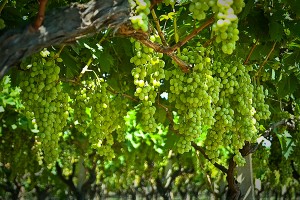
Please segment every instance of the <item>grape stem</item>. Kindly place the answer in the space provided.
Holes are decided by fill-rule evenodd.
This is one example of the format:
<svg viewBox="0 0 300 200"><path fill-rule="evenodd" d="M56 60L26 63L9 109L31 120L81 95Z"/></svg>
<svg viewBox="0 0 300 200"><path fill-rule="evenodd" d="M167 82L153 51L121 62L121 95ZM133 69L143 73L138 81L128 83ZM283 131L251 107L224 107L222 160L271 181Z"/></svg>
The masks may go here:
<svg viewBox="0 0 300 200"><path fill-rule="evenodd" d="M44 20L45 16L46 7L48 0L39 0L39 9L36 20L35 21L33 25L33 27L35 31L39 29L39 28L42 24Z"/></svg>
<svg viewBox="0 0 300 200"><path fill-rule="evenodd" d="M243 64L245 64L243 65L247 64L254 50L257 46L259 41L259 40L258 38L252 47L248 55L247 56L247 57Z"/></svg>
<svg viewBox="0 0 300 200"><path fill-rule="evenodd" d="M261 71L268 60L270 56L274 50L277 42L274 42L274 43L271 49L263 62L260 66L256 74L254 75L257 76L258 76Z"/></svg>
<svg viewBox="0 0 300 200"><path fill-rule="evenodd" d="M177 63L180 68L182 72L187 73L190 71L191 66L186 63L179 58L174 52L169 50L169 48L164 47L156 43L154 43L147 39L148 40L139 40L140 42L149 47L154 49L155 51L166 54L167 55L172 58L173 61Z"/></svg>
<svg viewBox="0 0 300 200"><path fill-rule="evenodd" d="M154 7L155 6L163 1L164 0L152 0L151 3L150 9L152 10Z"/></svg>
<svg viewBox="0 0 300 200"><path fill-rule="evenodd" d="M209 46L216 38L216 36L213 36L212 38L206 41L203 45L204 48L205 46L205 48Z"/></svg>
<svg viewBox="0 0 300 200"><path fill-rule="evenodd" d="M152 9L151 12L153 19L155 23L158 34L161 40L163 45L165 46L169 46L168 45L166 41L163 33L160 27L159 21L156 14L154 9Z"/></svg>
<svg viewBox="0 0 300 200"><path fill-rule="evenodd" d="M113 94L117 95L121 95L126 98L127 98L135 102L139 102L139 100L127 94L115 91L113 88L109 87L108 89L107 87L107 91L111 92Z"/></svg>
<svg viewBox="0 0 300 200"><path fill-rule="evenodd" d="M194 37L197 35L204 29L208 26L212 24L215 21L213 17L209 19L206 22L198 28L194 29L193 32L192 32L181 41L177 42L176 44L166 50L169 51L173 52L177 49L181 47Z"/></svg>
<svg viewBox="0 0 300 200"><path fill-rule="evenodd" d="M65 44L63 44L59 50L55 55L54 57L55 59L59 57L61 53L65 46Z"/></svg>
<svg viewBox="0 0 300 200"><path fill-rule="evenodd" d="M82 70L78 78L78 80L80 80L85 72L87 71L91 71L89 70L88 69L88 68L93 61L94 60L93 56L91 56L88 61L84 68ZM110 32L110 31L109 29L99 41L98 44L100 45L106 38L109 34Z"/></svg>
<svg viewBox="0 0 300 200"><path fill-rule="evenodd" d="M173 21L174 31L174 37L176 44L179 42L179 36L177 26L177 15L174 15ZM177 51L180 55L180 47L175 49L177 50ZM176 13L174 6L173 7L173 12Z"/></svg>

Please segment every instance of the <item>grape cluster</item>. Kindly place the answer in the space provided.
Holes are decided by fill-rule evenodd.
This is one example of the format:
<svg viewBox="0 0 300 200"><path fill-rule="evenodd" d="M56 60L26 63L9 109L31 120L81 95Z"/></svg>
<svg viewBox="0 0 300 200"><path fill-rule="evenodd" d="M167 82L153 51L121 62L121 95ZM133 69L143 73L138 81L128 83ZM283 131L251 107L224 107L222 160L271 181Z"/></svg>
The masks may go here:
<svg viewBox="0 0 300 200"><path fill-rule="evenodd" d="M134 46L135 56L131 58L130 62L135 64L136 67L132 69L132 75L134 78L134 83L136 86L135 96L136 96L142 101L140 111L141 111L143 120L141 122L142 128L143 126L144 131L149 132L155 132L157 125L155 121L154 114L157 108L153 104L155 103L155 99L157 95L157 91L161 84L160 80L166 77L165 76L163 68L165 63L161 60L162 54L154 52L154 50L144 45L137 41L132 40ZM150 39L152 41L159 41L159 36L151 36Z"/></svg>
<svg viewBox="0 0 300 200"><path fill-rule="evenodd" d="M222 66L221 63L216 61L214 64L213 71L214 76L220 84L220 88L219 100L216 104L216 109L215 118L216 122L212 128L208 132L205 143L207 151L206 153L213 162L218 158L219 154L218 150L220 146L226 146L230 145L235 155L234 159L239 165L243 165L245 161L239 151L244 145L246 141L252 142L255 141L257 134L255 114L255 109L253 104L254 94L254 90L249 73L250 67L249 69L238 62L227 63Z"/></svg>
<svg viewBox="0 0 300 200"><path fill-rule="evenodd" d="M264 89L262 85L258 86L256 86L254 90L253 106L256 110L254 116L257 121L264 120L268 119L270 117L271 113L269 110L269 105L265 103L265 98L268 94L268 91Z"/></svg>
<svg viewBox="0 0 300 200"><path fill-rule="evenodd" d="M175 119L174 129L178 131L181 137L178 139L177 146L178 153L188 152L191 147L190 143L200 136L202 129L206 127L208 129L204 143L207 156L214 162L218 161L221 152L219 147L228 146L232 147L230 151L234 154L234 161L241 166L246 162L239 151L245 144L245 142L256 142L257 134L258 121L268 119L270 115L269 109L265 102L265 95L262 87L256 89L251 81L250 73L253 69L252 66L244 66L238 59L229 63L223 60L219 63L218 59L213 58L214 51L210 49L206 49L198 43L195 49L184 48L178 57L185 62L193 65L191 72L187 74L182 73L177 68L170 72L170 86L169 101L174 103L178 118Z"/></svg>
<svg viewBox="0 0 300 200"><path fill-rule="evenodd" d="M107 90L107 84L102 78L95 81L91 81L89 85L90 92L88 92L89 104L91 108L91 119L93 123L90 126L89 140L92 145L92 148L97 150L100 156L105 156L109 161L114 157L114 153L111 147L114 143L114 141L111 133L114 131L114 121L111 117L117 113L114 113L110 104L112 100Z"/></svg>
<svg viewBox="0 0 300 200"><path fill-rule="evenodd" d="M210 57L213 53L213 50L206 49L199 45L195 48L191 49L184 48L179 56L184 61L194 64L193 70L190 74L185 74L178 70L178 68L172 71L172 76L170 79L170 91L169 98L170 102L174 102L177 113L178 111L179 119L178 124L176 124L174 128L183 136L178 142L178 151L181 153L189 151L191 147L190 142L201 135L201 127L206 126L211 127L215 122L214 115L215 111L212 105L218 101L219 87L220 84L212 77L211 65L212 65Z"/></svg>
<svg viewBox="0 0 300 200"><path fill-rule="evenodd" d="M118 142L122 142L125 141L126 131L126 127L125 116L127 115L127 111L128 103L127 105L128 100L125 98L119 95L117 97L116 95L111 103L111 107L113 108L112 112L116 114L112 117L114 117L113 119L116 126L114 128L117 134L117 138L116 138Z"/></svg>
<svg viewBox="0 0 300 200"><path fill-rule="evenodd" d="M210 8L209 5L209 0L197 1L199 0L192 0L192 1L189 6L189 10L192 14L192 17L197 20L201 20L206 18L206 11Z"/></svg>
<svg viewBox="0 0 300 200"><path fill-rule="evenodd" d="M107 89L108 85L103 78L95 80L88 80L83 82L86 86L86 90L84 90L83 94L86 94L86 99L87 107L91 109L91 119L92 123L87 124L88 129L87 133L92 149L96 149L99 155L104 157L109 160L115 157L113 149L114 140L113 133L116 132L118 141L123 141L125 138L124 132L125 128L125 122L124 117L126 114L126 101L124 98L110 94ZM80 96L82 95L80 92Z"/></svg>
<svg viewBox="0 0 300 200"><path fill-rule="evenodd" d="M81 87L81 89L76 87L77 88L74 88L70 91L71 97L73 100L71 106L73 109L73 119L75 127L79 132L84 133L85 133L87 128L88 128L89 122L89 117L87 113L86 112L87 106L89 105L89 101L87 93L88 92L87 85L87 81L83 81Z"/></svg>
<svg viewBox="0 0 300 200"><path fill-rule="evenodd" d="M238 33L239 35L239 30L237 29L238 25L238 20L237 15L242 9L245 5L243 1L242 0L236 1L231 0L227 1L221 0L217 0L213 1L210 1L210 6L211 6L216 18L216 22L213 24L212 29L216 38L216 42L218 43L222 42L222 51L227 54L232 54L232 53L235 48L235 43L239 38Z"/></svg>
<svg viewBox="0 0 300 200"><path fill-rule="evenodd" d="M34 118L38 126L39 132L37 138L38 141L40 141L45 160L47 164L51 164L55 162L59 154L59 147L58 142L60 137L60 133L67 122L68 115L68 95L62 91L61 84L59 80L59 75L60 69L58 65L57 67L56 60L61 62L61 58L55 58L54 52L50 52L45 49L39 53L41 54L36 54L22 63L21 67L25 70L22 75L22 79L20 86L22 90L21 97L24 102L27 118Z"/></svg>
<svg viewBox="0 0 300 200"><path fill-rule="evenodd" d="M134 13L133 12L133 16L130 17L130 19L132 23L133 28L137 30L140 29L146 32L148 29L148 16L147 16L150 12L150 6L151 4L149 0L128 0L131 7L131 9Z"/></svg>
<svg viewBox="0 0 300 200"><path fill-rule="evenodd" d="M222 51L227 54L231 54L235 48L236 41L239 39L239 30L237 29L238 25L238 19L237 14L240 13L245 4L242 0L206 0L202 1L192 0L189 6L189 9L192 14L192 17L197 20L201 20L206 18L206 12L211 8L215 16L216 21L212 27L213 34L216 38L216 43L222 43Z"/></svg>

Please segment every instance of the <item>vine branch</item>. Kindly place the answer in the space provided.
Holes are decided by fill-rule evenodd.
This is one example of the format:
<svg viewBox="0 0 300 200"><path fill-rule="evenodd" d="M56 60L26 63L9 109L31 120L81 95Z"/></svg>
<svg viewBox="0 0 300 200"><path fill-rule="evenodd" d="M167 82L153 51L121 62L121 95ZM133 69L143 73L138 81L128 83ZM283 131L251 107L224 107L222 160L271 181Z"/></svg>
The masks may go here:
<svg viewBox="0 0 300 200"><path fill-rule="evenodd" d="M80 193L77 189L72 180L73 170L75 171L75 166L73 165L75 165L73 162L72 175L71 174L68 178L64 177L62 170L62 168L60 167L58 163L55 164L57 165L55 165L58 177L67 185L77 198L78 199L82 198Z"/></svg>
<svg viewBox="0 0 300 200"><path fill-rule="evenodd" d="M79 38L88 35L92 35L97 33L104 28L113 28L118 29L123 24L129 20L130 14L130 7L127 0L116 0L112 1L100 0L96 0L83 4L75 3L70 6L51 11L46 15L42 25L36 31L32 31L32 25L26 28L15 30L9 30L3 33L0 37L0 78L2 78L9 69L24 58L29 56L36 52L37 52L46 47L60 45L69 41L74 41Z"/></svg>
<svg viewBox="0 0 300 200"><path fill-rule="evenodd" d="M155 51L166 54L167 55L172 58L173 61L177 63L182 72L187 73L190 71L191 66L186 63L182 60L172 51L171 52L169 48L166 48L156 43L154 43L149 40L140 40L140 42L149 47L153 48Z"/></svg>
<svg viewBox="0 0 300 200"><path fill-rule="evenodd" d="M243 64L245 64L243 65L247 64L250 58L253 53L254 49L257 47L259 39L258 41L258 38L250 50L249 54L248 55Z"/></svg>
<svg viewBox="0 0 300 200"><path fill-rule="evenodd" d="M229 165L227 173L226 179L228 183L228 186L227 199L238 200L240 198L241 192L237 182L235 178L235 176L234 171L237 165L236 164L234 160L233 161L233 156L232 156L229 161Z"/></svg>
<svg viewBox="0 0 300 200"><path fill-rule="evenodd" d="M182 40L178 42L167 50L168 51L174 52L177 49L181 47L194 37L198 34L204 29L208 26L212 24L215 21L213 17L209 19L203 24L199 27L193 30L193 32L192 32L188 35Z"/></svg>
<svg viewBox="0 0 300 200"><path fill-rule="evenodd" d="M182 72L187 73L190 71L190 66L179 58L178 57L173 51L171 51L169 47L165 47L157 43L152 42L148 39L149 37L147 33L140 31L135 30L131 27L127 25L124 25L120 27L118 31L120 35L129 36L130 36L134 38L146 46L147 46L153 49L157 52L165 54L172 58L173 61L177 63Z"/></svg>
<svg viewBox="0 0 300 200"><path fill-rule="evenodd" d="M155 23L158 34L161 40L163 45L165 46L169 46L168 45L166 41L163 33L160 27L159 21L155 12L153 8L151 11L151 12L153 19Z"/></svg>
<svg viewBox="0 0 300 200"><path fill-rule="evenodd" d="M196 150L200 152L205 158L206 159L211 162L211 160L206 154L204 149L200 146L199 146L194 142L191 143L191 144L194 148ZM221 171L226 174L228 172L228 168L227 170L223 165L216 163L212 163L215 167Z"/></svg>
<svg viewBox="0 0 300 200"><path fill-rule="evenodd" d="M44 20L45 16L46 7L48 0L39 0L39 9L36 20L35 21L33 27L36 30L40 29L39 28L42 24Z"/></svg>
<svg viewBox="0 0 300 200"><path fill-rule="evenodd" d="M257 77L258 75L263 68L266 63L268 60L270 56L274 50L277 42L274 42L272 47L268 54L263 62L260 66L256 74Z"/></svg>

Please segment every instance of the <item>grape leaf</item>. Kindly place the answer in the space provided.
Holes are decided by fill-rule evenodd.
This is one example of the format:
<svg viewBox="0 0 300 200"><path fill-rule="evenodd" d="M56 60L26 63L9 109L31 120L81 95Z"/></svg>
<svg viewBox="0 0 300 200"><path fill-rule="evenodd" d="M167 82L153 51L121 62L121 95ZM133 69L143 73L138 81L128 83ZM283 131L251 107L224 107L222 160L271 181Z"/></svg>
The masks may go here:
<svg viewBox="0 0 300 200"><path fill-rule="evenodd" d="M69 53L65 51L61 51L63 52L60 55L60 56L63 60L63 62L65 66L62 70L62 74L63 73L65 74L67 78L73 78L76 74L80 73L81 69L78 67L77 66L77 62L78 62L76 58L74 57Z"/></svg>
<svg viewBox="0 0 300 200"><path fill-rule="evenodd" d="M283 98L288 95L292 94L297 90L298 86L298 80L295 75L291 74L290 76L284 76L278 83L278 93L279 97Z"/></svg>
<svg viewBox="0 0 300 200"><path fill-rule="evenodd" d="M281 146L282 152L282 154L287 160L288 158L293 151L293 147L296 146L292 139L292 137L288 131L284 131L284 133L282 134L277 133L277 136L279 140Z"/></svg>
<svg viewBox="0 0 300 200"><path fill-rule="evenodd" d="M254 6L255 1L254 0L251 0L247 1L247 2L241 14L240 13L241 17L239 18L243 19L249 14L251 10L255 5Z"/></svg>
<svg viewBox="0 0 300 200"><path fill-rule="evenodd" d="M167 149L173 149L176 143L179 139L178 135L174 134L169 132L166 136L167 137L165 147Z"/></svg>
<svg viewBox="0 0 300 200"><path fill-rule="evenodd" d="M98 55L98 60L97 58L98 63L100 66L101 72L108 72L106 73L110 72L111 67L114 65L114 59L111 53L106 50L101 52L99 50L97 57Z"/></svg>
<svg viewBox="0 0 300 200"><path fill-rule="evenodd" d="M298 0L287 0L287 1L290 5L291 11L292 9L293 13L294 11L297 16L298 18L300 15L300 5Z"/></svg>
<svg viewBox="0 0 300 200"><path fill-rule="evenodd" d="M156 118L158 123L164 124L166 119L166 112L163 108L159 107L158 107L155 113L155 118Z"/></svg>
<svg viewBox="0 0 300 200"><path fill-rule="evenodd" d="M272 41L278 41L282 39L284 34L284 29L283 25L277 22L273 21L272 20L269 24L269 31L270 37Z"/></svg>
<svg viewBox="0 0 300 200"><path fill-rule="evenodd" d="M286 25L287 27L290 31L291 36L300 37L300 23L299 19L298 21L293 21L295 20L286 22Z"/></svg>

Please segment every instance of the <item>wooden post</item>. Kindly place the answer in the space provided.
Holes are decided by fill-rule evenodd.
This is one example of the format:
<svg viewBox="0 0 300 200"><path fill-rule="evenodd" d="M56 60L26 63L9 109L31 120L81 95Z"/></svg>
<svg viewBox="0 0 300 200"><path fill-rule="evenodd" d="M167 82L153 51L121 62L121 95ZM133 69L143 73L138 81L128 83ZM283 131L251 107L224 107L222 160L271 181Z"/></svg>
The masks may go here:
<svg viewBox="0 0 300 200"><path fill-rule="evenodd" d="M245 166L241 167L237 167L238 177L237 175L237 180L240 184L241 195L243 200L253 200L255 199L254 188L253 179L252 162L252 158L251 154L250 154L245 157L246 161L246 162Z"/></svg>

